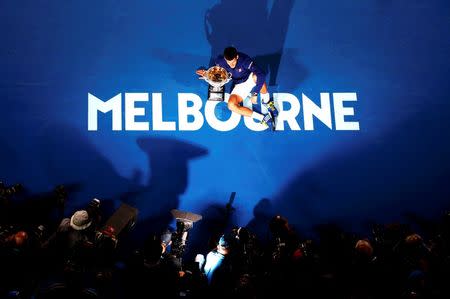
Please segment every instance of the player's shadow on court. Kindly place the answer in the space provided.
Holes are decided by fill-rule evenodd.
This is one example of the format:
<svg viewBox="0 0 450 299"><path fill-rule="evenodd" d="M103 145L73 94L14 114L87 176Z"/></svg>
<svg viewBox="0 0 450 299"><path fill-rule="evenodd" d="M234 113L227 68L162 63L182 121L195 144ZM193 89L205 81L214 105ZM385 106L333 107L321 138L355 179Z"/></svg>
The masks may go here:
<svg viewBox="0 0 450 299"><path fill-rule="evenodd" d="M284 46L288 30L291 13L295 0L277 0L273 1L263 0L242 1L236 0L223 0L205 12L204 27L206 37L211 47L210 66L217 56L223 53L224 47L233 46L252 57L258 66L267 73L266 83L270 86L280 85L284 88L295 88L307 77L307 70L297 60L298 52L294 49L287 50ZM286 62L283 66L286 74L282 80L278 80L280 64L282 59ZM295 73L295 78L289 78L291 73Z"/></svg>
<svg viewBox="0 0 450 299"><path fill-rule="evenodd" d="M197 55L186 52L173 51L169 49L155 48L151 50L151 55L169 66L172 80L189 87L203 85L202 81L198 80L194 72L199 66L206 68L213 65L214 58L223 53L224 47L235 46L238 50L247 54L254 59L255 63L267 74L266 82L269 86L289 90L297 88L308 76L307 68L298 60L301 55L298 49L285 48L285 41L288 30L290 16L295 0L274 0L272 6L269 5L270 1L266 0L239 1L235 0L223 0L206 11L204 18L204 30L206 38L211 47L211 52L204 55ZM282 62L282 71L279 70Z"/></svg>

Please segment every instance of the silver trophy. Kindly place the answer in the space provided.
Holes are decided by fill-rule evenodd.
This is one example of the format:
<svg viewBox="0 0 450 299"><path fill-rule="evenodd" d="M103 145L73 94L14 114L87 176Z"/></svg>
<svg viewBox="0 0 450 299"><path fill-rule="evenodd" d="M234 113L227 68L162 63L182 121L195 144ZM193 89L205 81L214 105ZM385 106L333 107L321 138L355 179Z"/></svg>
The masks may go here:
<svg viewBox="0 0 450 299"><path fill-rule="evenodd" d="M224 101L225 97L225 89L224 85L229 82L232 78L232 74L228 72L223 68L219 66L214 66L209 68L200 79L204 79L209 85L208 90L208 100L215 101Z"/></svg>

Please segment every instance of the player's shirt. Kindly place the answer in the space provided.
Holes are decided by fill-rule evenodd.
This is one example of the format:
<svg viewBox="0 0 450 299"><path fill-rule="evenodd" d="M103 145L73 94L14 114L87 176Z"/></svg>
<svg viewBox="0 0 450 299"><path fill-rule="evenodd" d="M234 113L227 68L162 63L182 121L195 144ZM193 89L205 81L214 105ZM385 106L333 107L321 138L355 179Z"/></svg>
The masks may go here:
<svg viewBox="0 0 450 299"><path fill-rule="evenodd" d="M256 74L257 78L256 86L251 90L252 94L254 92L260 93L259 92L265 81L266 74L258 67L256 65L250 57L244 53L238 52L238 58L236 66L232 68L228 65L223 55L218 56L215 61L215 65L222 67L232 74L232 79L235 84L242 83L246 81L251 73Z"/></svg>

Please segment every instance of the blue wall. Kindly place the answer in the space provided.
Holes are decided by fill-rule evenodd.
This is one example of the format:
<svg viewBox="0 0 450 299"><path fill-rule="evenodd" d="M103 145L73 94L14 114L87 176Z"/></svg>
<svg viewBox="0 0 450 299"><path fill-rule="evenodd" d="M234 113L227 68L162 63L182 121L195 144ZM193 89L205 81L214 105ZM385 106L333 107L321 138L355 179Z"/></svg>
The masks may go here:
<svg viewBox="0 0 450 299"><path fill-rule="evenodd" d="M449 77L450 29L448 25L450 4L443 0L373 0L359 1L267 0L179 1L7 1L0 2L1 47L0 53L0 178L8 183L21 182L34 192L45 192L60 184L73 184L78 187L70 195L68 213L96 196L115 206L122 200L137 206L141 212L141 219L152 219L174 207L204 214L226 203L231 192L236 191L234 222L243 226L249 222L256 226L259 218L277 212L283 213L300 229L308 230L314 224L331 219L356 230L364 227L367 217L380 221L401 220L408 212L431 217L449 205L449 187L447 181L449 170ZM336 132L317 122L314 132L251 132L242 123L232 132L217 132L205 124L201 130L193 132L112 132L110 116L101 116L98 132L87 131L87 92L106 100L121 92L163 92L165 120L177 120L177 92L192 92L206 97L206 85L192 73L198 66L208 65L211 58L230 43L250 55L270 74L268 80L270 91L293 93L300 99L302 92L319 104L319 92L356 92L355 117L360 123L361 131Z"/></svg>

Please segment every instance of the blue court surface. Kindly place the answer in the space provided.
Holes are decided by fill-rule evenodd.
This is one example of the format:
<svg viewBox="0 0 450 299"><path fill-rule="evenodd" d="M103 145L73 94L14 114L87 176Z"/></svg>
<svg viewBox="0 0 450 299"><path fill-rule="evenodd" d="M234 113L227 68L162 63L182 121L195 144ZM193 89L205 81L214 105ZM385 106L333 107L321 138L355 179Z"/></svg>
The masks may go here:
<svg viewBox="0 0 450 299"><path fill-rule="evenodd" d="M236 192L232 220L235 225L249 225L257 231L259 221L277 213L284 215L300 231L307 233L318 223L335 222L352 231L365 231L371 222L405 221L413 217L436 217L449 208L450 138L449 66L450 38L449 1L333 0L169 1L5 1L0 2L1 45L0 50L0 179L8 184L21 183L33 193L47 192L60 183L72 187L66 211L68 215L95 197L114 210L122 201L139 208L139 221L166 225L164 215L174 208L214 217L223 213L231 193ZM230 44L251 56L266 73L269 93L290 93L302 104L302 93L319 106L322 93L329 93L332 102L334 93L356 93L357 101L344 103L354 111L344 120L359 123L359 130L341 130L331 129L318 119L314 118L314 130L304 130L303 106L297 120L301 131L286 125L284 131L251 131L242 121L232 131L220 132L205 122L199 130L180 131L178 93L193 93L201 97L203 114L208 86L194 74L198 67L205 67ZM88 93L104 101L121 94L123 111L125 93L148 93L149 101L136 103L146 114L134 118L138 122L150 122L150 131L126 130L122 114L122 130L112 130L112 113L98 113L98 130L88 131ZM176 131L152 130L153 93L161 93L163 120L176 122ZM231 116L223 102L214 111L220 121Z"/></svg>

